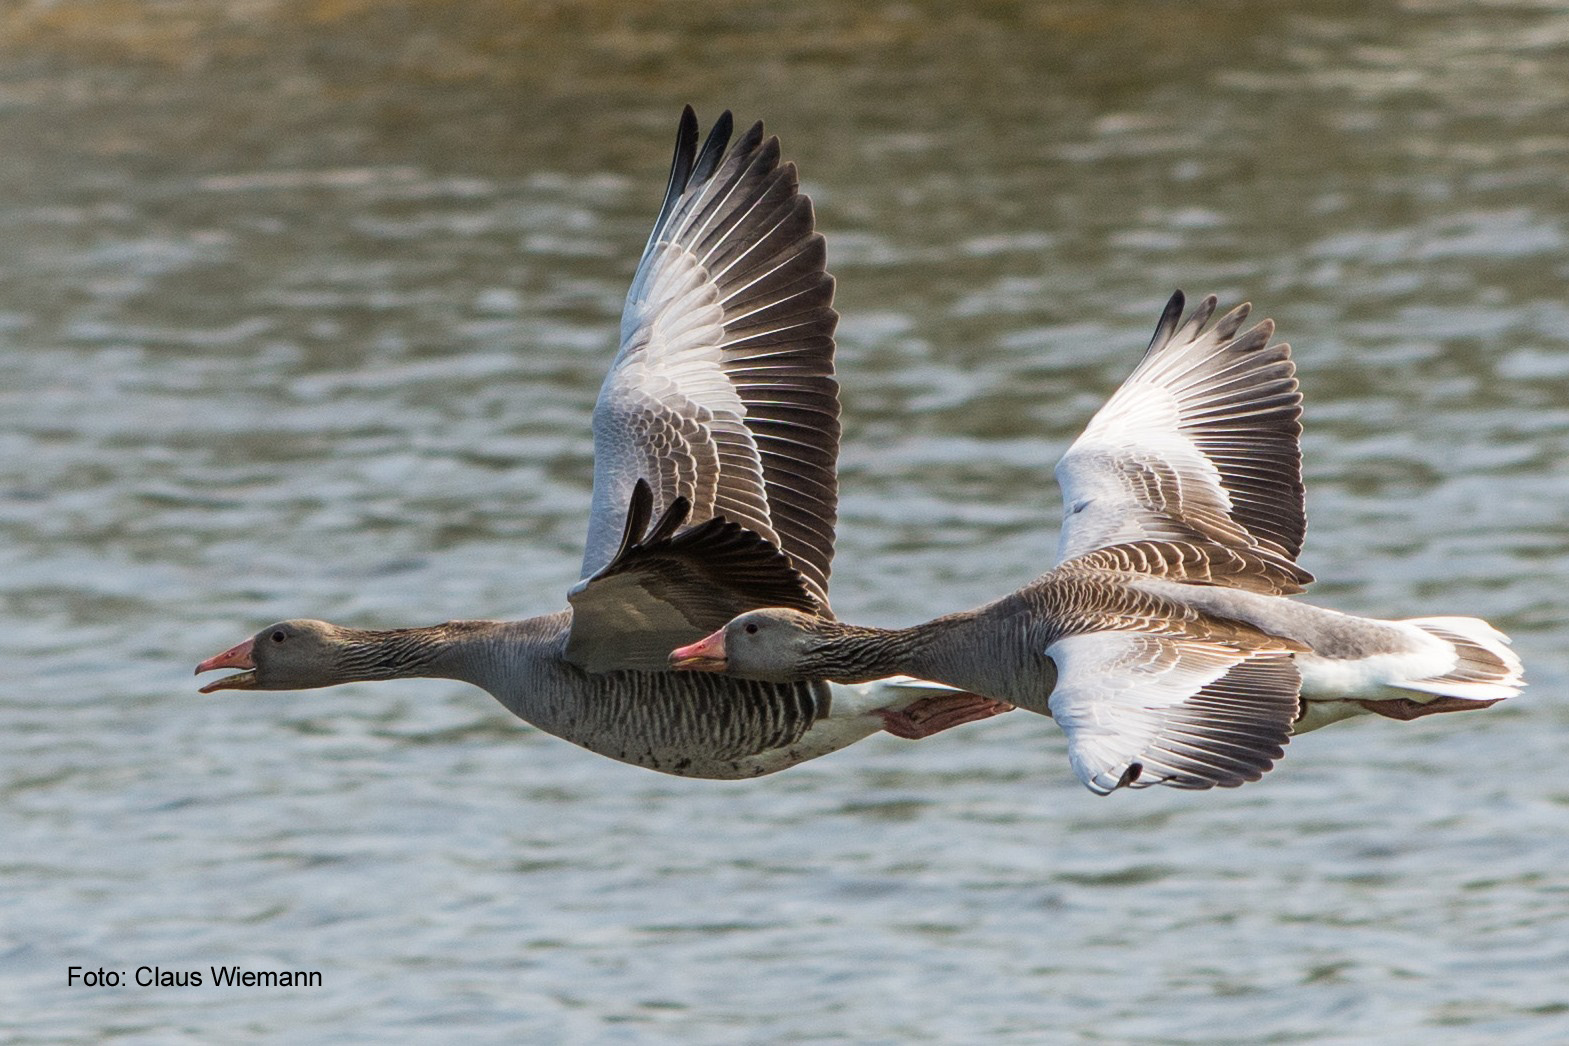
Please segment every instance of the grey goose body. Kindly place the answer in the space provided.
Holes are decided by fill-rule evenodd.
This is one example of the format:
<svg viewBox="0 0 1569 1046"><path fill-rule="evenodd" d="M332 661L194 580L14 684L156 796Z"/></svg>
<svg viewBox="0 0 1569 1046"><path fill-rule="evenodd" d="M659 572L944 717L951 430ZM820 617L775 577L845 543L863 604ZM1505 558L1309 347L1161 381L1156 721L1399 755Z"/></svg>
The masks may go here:
<svg viewBox="0 0 1569 1046"><path fill-rule="evenodd" d="M1174 294L1140 363L1056 466L1065 501L1058 566L1012 594L985 606L904 629L865 628L775 608L746 612L700 642L673 651L675 666L780 682L805 679L870 680L894 672L920 676L1051 716L1068 734L1070 763L1095 793L1160 784L1188 788L1232 786L1261 777L1282 754L1290 735L1365 712L1398 719L1485 707L1520 691L1523 672L1505 637L1479 618L1442 617L1387 621L1341 613L1291 599L1314 579L1296 564L1306 527L1299 449L1301 398L1288 346L1270 342L1274 326L1267 320L1242 333L1249 307L1241 305L1208 327L1216 301L1209 297L1184 321L1182 294Z"/></svg>
<svg viewBox="0 0 1569 1046"><path fill-rule="evenodd" d="M196 668L242 670L201 690L298 690L357 681L415 677L454 678L486 689L515 715L552 734L612 758L675 775L727 778L756 776L835 750L886 727L908 736L955 723L1001 711L1006 706L914 680L873 687L833 687L821 681L754 682L670 673L665 658L672 645L694 641L748 607L780 604L825 617L836 518L839 405L833 362L833 285L809 200L799 192L796 172L758 123L732 141L731 114L723 114L699 149L696 115L688 107L682 115L666 195L626 298L617 353L594 409L595 475L582 575L564 610L520 621L460 621L422 628L370 631L304 619L276 623Z"/></svg>

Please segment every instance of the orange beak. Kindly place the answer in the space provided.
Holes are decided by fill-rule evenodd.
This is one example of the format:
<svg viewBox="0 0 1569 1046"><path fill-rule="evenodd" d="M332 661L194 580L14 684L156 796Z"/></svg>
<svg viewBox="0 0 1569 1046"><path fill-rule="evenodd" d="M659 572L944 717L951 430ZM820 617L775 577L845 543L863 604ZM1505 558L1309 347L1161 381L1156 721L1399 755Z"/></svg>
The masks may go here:
<svg viewBox="0 0 1569 1046"><path fill-rule="evenodd" d="M254 670L255 666L253 655L254 638L247 640L197 665L195 670L196 674L217 669L230 668ZM216 680L200 688L199 692L205 694L224 689L258 689L254 671L245 671L238 674Z"/></svg>
<svg viewBox="0 0 1569 1046"><path fill-rule="evenodd" d="M695 643L673 650L669 657L670 666L675 669L697 671L722 672L728 666L724 645L724 633L722 629Z"/></svg>

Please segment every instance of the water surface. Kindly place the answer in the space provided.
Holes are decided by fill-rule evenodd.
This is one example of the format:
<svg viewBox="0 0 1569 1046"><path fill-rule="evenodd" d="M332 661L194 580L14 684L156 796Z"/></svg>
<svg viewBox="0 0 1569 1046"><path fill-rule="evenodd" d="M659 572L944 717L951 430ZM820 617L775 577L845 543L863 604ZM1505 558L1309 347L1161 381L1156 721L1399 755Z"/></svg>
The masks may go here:
<svg viewBox="0 0 1569 1046"><path fill-rule="evenodd" d="M0 741L0 1028L15 1041L260 1039L704 1043L1560 1041L1569 1035L1569 787L1562 772L1569 481L1568 15L1549 4L1071 4L1040 13L919 3L854 9L812 2L765 14L714 5L285 2L129 4L74 0L0 13ZM530 730L479 692L431 680L290 694L196 696L189 666L277 618L307 614L371 627L553 611L576 576L591 484L590 409L612 352L623 292L659 198L677 113L764 118L802 167L838 277L846 428L834 606L845 618L900 624L995 597L1050 565L1059 509L1049 467L1135 360L1171 287L1253 301L1295 347L1305 390L1313 598L1365 613L1479 613L1514 635L1533 684L1524 698L1481 714L1343 725L1299 739L1268 779L1235 792L1090 795L1073 780L1053 724L1017 713L916 745L882 737L772 778L741 784L681 781L611 763ZM322 989L66 989L71 966L322 970Z"/></svg>

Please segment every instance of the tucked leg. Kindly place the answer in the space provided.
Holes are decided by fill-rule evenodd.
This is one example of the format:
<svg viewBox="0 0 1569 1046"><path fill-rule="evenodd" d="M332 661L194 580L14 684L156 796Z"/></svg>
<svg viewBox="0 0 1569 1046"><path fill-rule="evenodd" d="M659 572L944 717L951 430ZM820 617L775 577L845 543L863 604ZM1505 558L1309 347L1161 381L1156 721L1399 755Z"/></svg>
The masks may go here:
<svg viewBox="0 0 1569 1046"><path fill-rule="evenodd" d="M1361 700L1356 702L1369 711L1388 718L1407 721L1433 714L1481 709L1496 703L1502 698L1478 700L1441 696L1422 701L1402 698L1379 700Z"/></svg>
<svg viewBox="0 0 1569 1046"><path fill-rule="evenodd" d="M921 739L962 724L987 718L1012 710L1013 705L961 691L956 691L914 701L901 710L877 709L873 713L882 718L885 730L895 736L912 740Z"/></svg>

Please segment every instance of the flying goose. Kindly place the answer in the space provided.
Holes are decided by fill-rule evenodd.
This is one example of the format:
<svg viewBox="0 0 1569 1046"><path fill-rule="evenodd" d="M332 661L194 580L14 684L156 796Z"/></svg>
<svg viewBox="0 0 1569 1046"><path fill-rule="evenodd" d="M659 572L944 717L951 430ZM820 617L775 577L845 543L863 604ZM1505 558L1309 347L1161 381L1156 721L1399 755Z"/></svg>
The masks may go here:
<svg viewBox="0 0 1569 1046"><path fill-rule="evenodd" d="M1306 526L1299 448L1301 397L1287 344L1270 344L1274 324L1267 319L1239 335L1250 308L1242 304L1206 330L1217 300L1208 296L1184 322L1181 292L1171 297L1143 359L1056 465L1065 505L1057 566L1020 590L984 606L900 630L859 627L778 607L744 613L705 639L671 652L674 667L777 682L822 678L849 682L907 672L1054 717L1067 735L1070 761L1079 778L1095 793L1159 784L1196 789L1254 781L1273 765L1291 735L1365 712L1400 719L1486 707L1522 689L1522 667L1503 634L1476 617L1429 617L1386 622L1289 600L1314 579L1296 563Z"/></svg>
<svg viewBox="0 0 1569 1046"><path fill-rule="evenodd" d="M537 728L614 759L685 777L738 778L770 773L843 747L881 729L912 738L1008 709L1005 704L914 680L890 687L832 687L817 681L768 683L669 672L669 648L699 638L746 608L778 604L815 617L830 615L827 591L836 522L839 403L833 364L833 284L809 199L800 193L794 164L780 162L779 142L756 123L731 146L732 115L722 114L699 151L697 119L689 106L682 115L666 196L625 300L619 350L593 410L595 473L582 577L559 612L518 621L455 621L429 627L371 631L310 620L282 621L198 665L196 670L241 669L200 690L298 690L358 681L411 677L449 678L476 684Z"/></svg>

